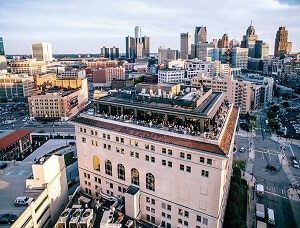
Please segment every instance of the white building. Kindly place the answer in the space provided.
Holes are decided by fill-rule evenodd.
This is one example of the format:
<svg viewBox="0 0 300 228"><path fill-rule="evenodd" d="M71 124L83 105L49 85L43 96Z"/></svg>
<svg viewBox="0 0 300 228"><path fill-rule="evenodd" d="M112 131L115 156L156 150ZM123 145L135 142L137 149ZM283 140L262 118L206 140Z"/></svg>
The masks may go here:
<svg viewBox="0 0 300 228"><path fill-rule="evenodd" d="M0 214L9 213L13 213L18 215L18 219L11 225L12 228L29 227L53 227L58 217L68 202L68 190L66 172L64 158L63 156L54 154L54 155L42 157L32 164L27 162L17 162L16 164L10 163L4 170L0 183L1 195ZM16 198L22 196L32 197L34 200L27 206L14 207L13 203ZM33 177L29 177L31 173Z"/></svg>
<svg viewBox="0 0 300 228"><path fill-rule="evenodd" d="M110 103L111 96L100 99L95 104L96 112L101 114L93 116L83 114L73 120L75 126L78 161L81 188L94 197L105 194L111 196L125 196L125 213L134 219L146 221L156 226L165 227L202 227L221 228L225 211L230 181L235 130L238 116L238 108L225 103L223 94L210 92L204 94L195 92L190 93L178 99L173 99L174 104L183 99L187 102L196 103L197 111L190 107L163 104L153 105L146 103L127 101L123 100L118 103L118 96L113 97L114 103ZM179 118L186 121L193 116L195 130L212 129L213 124L218 122L220 128L215 136L211 131L194 135L191 131L181 134L175 131L169 131L162 128L153 127L152 116L147 117L149 125L137 125L129 121L120 121L109 117L116 114L116 109L124 117L132 114L131 118L136 121L146 113L161 116L161 121L170 121L174 118ZM129 197L127 193L131 185L137 188ZM210 107L207 106L206 99L210 100ZM196 94L200 96L195 99Z"/></svg>
<svg viewBox="0 0 300 228"><path fill-rule="evenodd" d="M237 48L233 48L231 54L231 64L232 68L236 68L247 69L248 65L248 48L243 48L235 47Z"/></svg>
<svg viewBox="0 0 300 228"><path fill-rule="evenodd" d="M24 73L30 75L37 75L46 73L46 65L44 61L38 61L35 59L27 59L23 60L15 60L10 62L10 70L12 74L19 74Z"/></svg>
<svg viewBox="0 0 300 228"><path fill-rule="evenodd" d="M32 44L32 57L37 59L37 61L43 61L47 63L52 61L53 59L52 52L52 48L50 43L49 43L39 42L41 43L36 43Z"/></svg>
<svg viewBox="0 0 300 228"><path fill-rule="evenodd" d="M86 74L85 70L75 69L74 68L70 70L66 69L65 71L58 72L57 77L59 79L82 79L86 78Z"/></svg>
<svg viewBox="0 0 300 228"><path fill-rule="evenodd" d="M169 69L165 70L159 70L158 73L158 83L179 83L183 82L183 81L185 77L185 70L181 69Z"/></svg>

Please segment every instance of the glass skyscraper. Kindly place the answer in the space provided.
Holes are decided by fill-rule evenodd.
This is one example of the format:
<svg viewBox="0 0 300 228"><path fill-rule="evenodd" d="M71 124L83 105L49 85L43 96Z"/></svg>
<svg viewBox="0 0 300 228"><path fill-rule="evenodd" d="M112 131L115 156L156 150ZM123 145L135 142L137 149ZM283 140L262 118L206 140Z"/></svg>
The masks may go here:
<svg viewBox="0 0 300 228"><path fill-rule="evenodd" d="M5 55L4 49L3 40L1 36L0 39L0 56L3 55Z"/></svg>

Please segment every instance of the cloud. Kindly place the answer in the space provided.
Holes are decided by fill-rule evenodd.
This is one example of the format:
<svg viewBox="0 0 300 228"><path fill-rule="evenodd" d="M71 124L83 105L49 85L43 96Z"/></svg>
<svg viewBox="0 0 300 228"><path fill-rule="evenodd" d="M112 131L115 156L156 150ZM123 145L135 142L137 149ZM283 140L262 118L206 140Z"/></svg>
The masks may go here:
<svg viewBox="0 0 300 228"><path fill-rule="evenodd" d="M189 31L193 33L195 26L203 25L207 26L209 40L221 37L223 33L228 33L230 38L241 39L252 19L259 38L269 43L270 47L273 48L276 31L280 25L285 25L289 31L289 40L293 42L294 50L299 50L300 46L299 36L300 6L297 0L233 0L229 1L213 0L209 1L197 0L174 1L170 0L122 0L102 1L92 0L86 1L76 0L70 1L46 0L42 1L34 0L24 1L20 0L10 1L0 0L0 35L4 38L6 53L13 54L30 53L32 42L39 41L51 42L55 53L99 53L102 45L110 46L115 45L120 47L121 51L125 52L125 36L133 34L134 26L138 25L142 26L142 33L151 37L151 51L155 52L162 45L179 50L179 33Z"/></svg>

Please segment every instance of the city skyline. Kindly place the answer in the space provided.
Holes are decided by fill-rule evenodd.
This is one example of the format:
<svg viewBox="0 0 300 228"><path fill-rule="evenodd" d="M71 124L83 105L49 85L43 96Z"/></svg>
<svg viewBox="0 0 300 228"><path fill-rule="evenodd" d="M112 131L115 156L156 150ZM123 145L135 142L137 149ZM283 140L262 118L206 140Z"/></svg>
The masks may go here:
<svg viewBox="0 0 300 228"><path fill-rule="evenodd" d="M150 52L157 52L159 45L180 50L180 33L189 32L193 33L196 26L203 26L207 27L208 41L221 37L224 33L228 34L230 40L234 38L240 41L252 19L258 38L268 43L270 47L270 54L273 54L276 32L280 26L286 26L289 32L289 41L293 42L293 51L299 50L300 46L300 29L298 25L300 5L298 1L283 1L269 0L262 2L258 0L241 2L240 1L222 2L222 10L214 8L221 2L216 0L211 2L197 1L188 1L175 3L168 1L161 2L156 1L149 3L142 1L122 1L122 4L107 3L99 3L92 1L87 5L78 1L61 4L56 1L43 1L38 4L30 0L25 3L20 1L9 2L0 0L1 9L0 13L1 17L0 25L6 54L31 54L31 44L37 42L51 42L54 54L67 53L100 53L100 46L116 46L120 48L121 53L125 53L125 45L124 38L129 35L134 36L134 26L141 26L143 35L149 36L151 40ZM200 7L192 6L196 4ZM232 10L234 6L237 10Z"/></svg>

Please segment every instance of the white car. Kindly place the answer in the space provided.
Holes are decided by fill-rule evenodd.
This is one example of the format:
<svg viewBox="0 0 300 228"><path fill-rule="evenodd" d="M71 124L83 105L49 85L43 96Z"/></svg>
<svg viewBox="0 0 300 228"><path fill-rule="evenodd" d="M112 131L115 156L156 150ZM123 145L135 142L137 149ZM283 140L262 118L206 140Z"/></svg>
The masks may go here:
<svg viewBox="0 0 300 228"><path fill-rule="evenodd" d="M243 147L241 147L240 150L241 153L245 152L245 148Z"/></svg>
<svg viewBox="0 0 300 228"><path fill-rule="evenodd" d="M14 202L14 204L16 207L26 205L28 206L33 200L33 198L25 196L20 196L22 197L17 197Z"/></svg>
<svg viewBox="0 0 300 228"><path fill-rule="evenodd" d="M299 169L300 167L299 168L299 163L295 160L293 160L292 163L293 163L293 167Z"/></svg>

